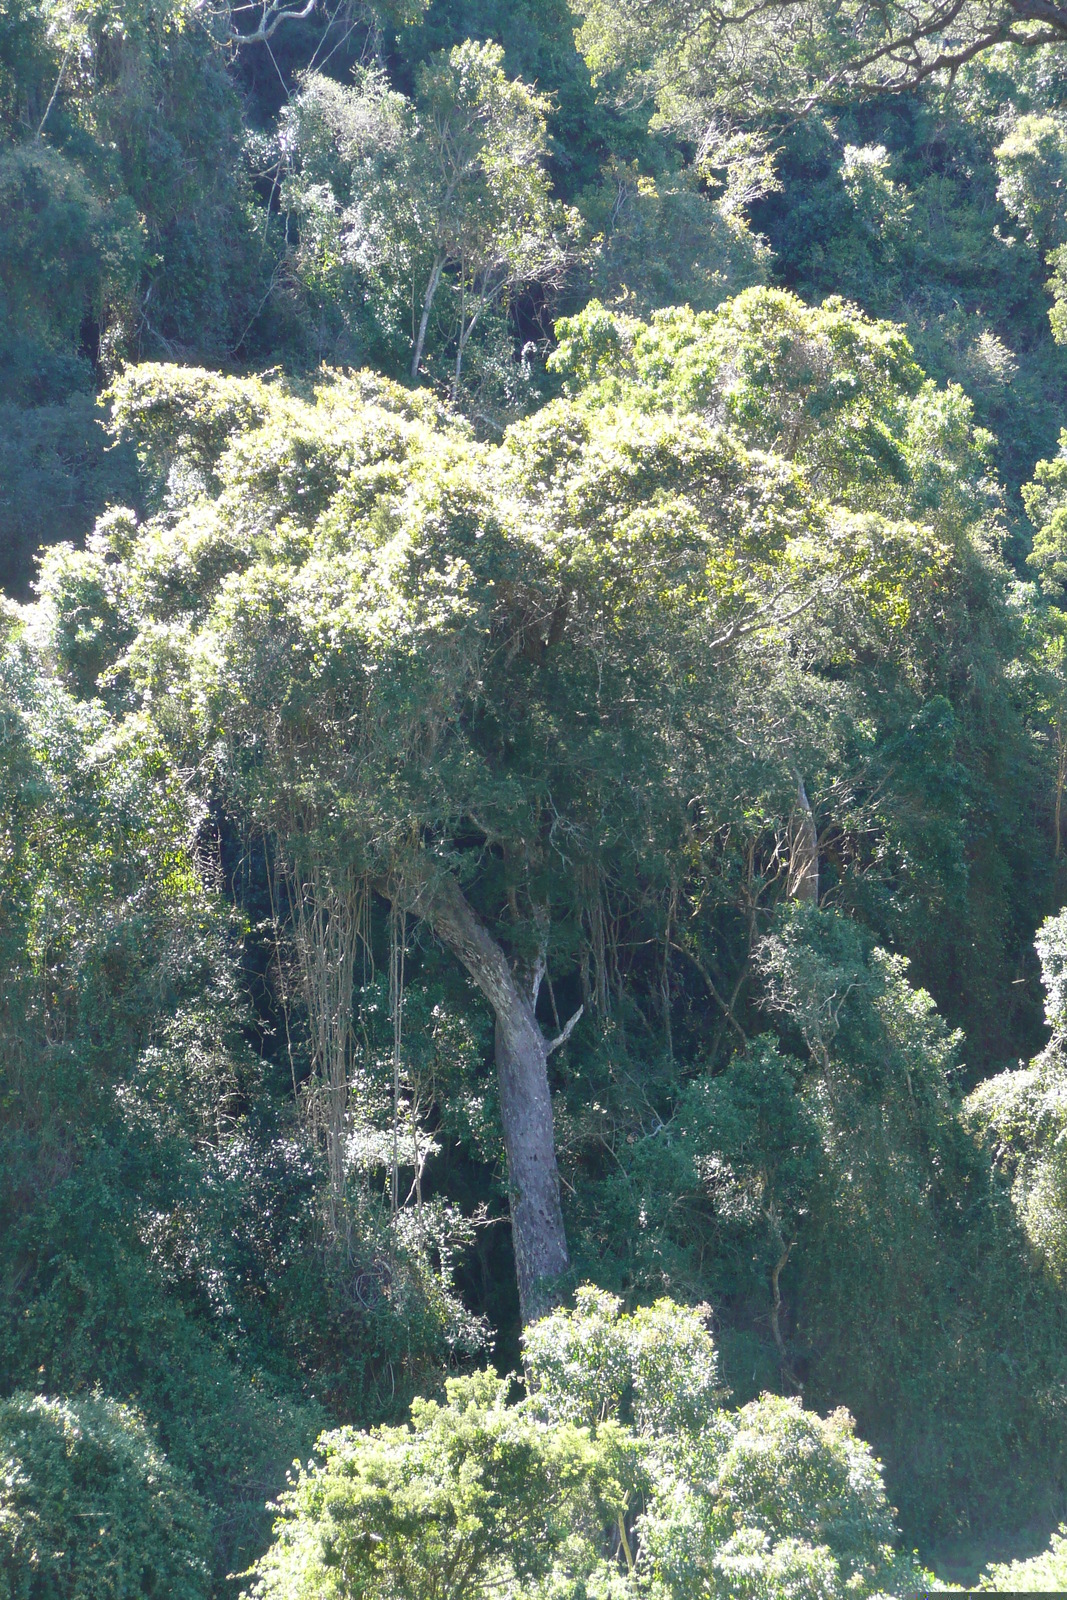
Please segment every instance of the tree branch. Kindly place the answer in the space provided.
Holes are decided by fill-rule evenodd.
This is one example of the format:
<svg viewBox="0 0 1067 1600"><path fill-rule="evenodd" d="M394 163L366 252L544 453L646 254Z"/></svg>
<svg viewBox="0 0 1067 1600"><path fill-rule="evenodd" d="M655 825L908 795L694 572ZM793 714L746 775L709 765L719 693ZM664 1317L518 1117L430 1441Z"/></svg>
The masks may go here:
<svg viewBox="0 0 1067 1600"><path fill-rule="evenodd" d="M721 995L705 965L692 950L672 940L670 947L688 958L703 979L713 999L722 1011L724 1019L737 1035L743 1048L747 1048L748 1042L747 1037L734 1016L733 1005L738 990L728 1004Z"/></svg>
<svg viewBox="0 0 1067 1600"><path fill-rule="evenodd" d="M289 8L279 0L271 0L264 5L258 26L252 31L244 34L230 23L228 34L230 41L238 46L259 42L267 42L284 22L306 20L318 8L319 0L309 0L301 7ZM237 9L254 9L242 7Z"/></svg>
<svg viewBox="0 0 1067 1600"><path fill-rule="evenodd" d="M586 1009L582 1003L564 1026L556 1038L546 1044L546 1056L550 1056L566 1042Z"/></svg>
<svg viewBox="0 0 1067 1600"><path fill-rule="evenodd" d="M781 625L792 620L809 608L820 595L818 589L790 610L780 615L768 614L767 608L746 621L740 619L729 627L722 635L711 641L709 648L718 649L765 626ZM768 601L768 608L773 606L786 590L782 588Z"/></svg>

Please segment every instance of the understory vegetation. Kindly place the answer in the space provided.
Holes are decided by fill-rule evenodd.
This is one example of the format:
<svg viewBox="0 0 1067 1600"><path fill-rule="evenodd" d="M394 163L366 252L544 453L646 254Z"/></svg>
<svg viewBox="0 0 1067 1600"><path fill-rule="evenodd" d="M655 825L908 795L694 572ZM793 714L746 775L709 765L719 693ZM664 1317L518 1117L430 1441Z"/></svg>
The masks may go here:
<svg viewBox="0 0 1067 1600"><path fill-rule="evenodd" d="M999 1591L1067 1589L1067 11L926 1L917 9L761 0L733 11L694 0L276 0L227 8L190 0L8 0L0 21L0 1600L873 1600L964 1584Z"/></svg>

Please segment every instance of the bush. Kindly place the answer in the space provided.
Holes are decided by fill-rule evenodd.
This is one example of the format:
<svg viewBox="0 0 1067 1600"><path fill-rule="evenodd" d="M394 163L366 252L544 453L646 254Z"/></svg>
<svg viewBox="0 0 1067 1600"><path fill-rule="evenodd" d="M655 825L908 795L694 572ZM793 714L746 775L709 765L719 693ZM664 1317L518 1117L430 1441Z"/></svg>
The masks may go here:
<svg viewBox="0 0 1067 1600"><path fill-rule="evenodd" d="M367 1434L344 1428L321 1436L322 1463L309 1463L280 1501L275 1545L259 1565L255 1595L264 1600L332 1600L388 1595L399 1600L464 1600L469 1593L513 1594L515 1585L549 1575L554 1559L590 1519L588 1486L602 1458L585 1430L541 1425L522 1407L506 1406L507 1381L486 1372L448 1382L448 1404L414 1401L411 1428L378 1428Z"/></svg>
<svg viewBox="0 0 1067 1600"><path fill-rule="evenodd" d="M410 1427L328 1433L319 1442L324 1459L299 1471L280 1502L275 1545L258 1566L257 1600L458 1600L473 1592L495 1598L685 1600L712 1594L742 1600L858 1600L914 1582L916 1571L892 1551L895 1532L878 1465L843 1411L825 1420L789 1400L768 1395L736 1412L722 1411L716 1352L700 1312L665 1300L626 1316L618 1300L589 1286L579 1290L575 1312L558 1311L528 1330L525 1350L531 1393L516 1405L506 1405L508 1382L489 1372L447 1384L447 1404L415 1401Z"/></svg>
<svg viewBox="0 0 1067 1600"><path fill-rule="evenodd" d="M993 1565L987 1568L981 1580L981 1587L995 1592L1013 1593L1040 1592L1048 1593L1067 1592L1067 1526L1061 1526L1058 1532L1053 1534L1048 1549L1029 1559Z"/></svg>
<svg viewBox="0 0 1067 1600"><path fill-rule="evenodd" d="M187 1481L170 1467L135 1410L100 1396L74 1401L21 1394L0 1403L0 1589L9 1600L199 1600L209 1593L204 1514L199 1500Z"/></svg>

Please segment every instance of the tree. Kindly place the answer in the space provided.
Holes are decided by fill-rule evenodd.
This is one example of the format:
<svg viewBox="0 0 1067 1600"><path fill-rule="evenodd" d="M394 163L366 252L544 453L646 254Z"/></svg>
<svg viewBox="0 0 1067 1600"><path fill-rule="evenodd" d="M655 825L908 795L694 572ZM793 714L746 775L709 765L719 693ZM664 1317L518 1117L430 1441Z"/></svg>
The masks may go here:
<svg viewBox="0 0 1067 1600"><path fill-rule="evenodd" d="M609 83L655 96L663 118L703 135L706 154L713 154L724 123L740 117L764 118L844 100L852 94L880 94L908 89L938 76L950 78L970 61L999 44L1010 43L1029 50L1067 40L1067 9L1041 0L932 0L918 8L891 2L872 8L854 2L839 7L797 0L758 0L756 5L711 6L704 0L661 0L651 7L642 0L585 0L579 44L595 75Z"/></svg>
<svg viewBox="0 0 1067 1600"><path fill-rule="evenodd" d="M302 1470L277 1504L276 1543L259 1565L254 1595L265 1600L292 1600L312 1594L335 1600L388 1595L400 1600L463 1600L474 1593L493 1597L536 1590L537 1580L552 1573L561 1554L611 1526L611 1454L614 1441L609 1429L602 1442L580 1429L547 1427L523 1408L507 1406L508 1381L484 1371L466 1379L448 1379L445 1404L416 1400L408 1427L375 1429L370 1435L341 1429L318 1440L323 1459Z"/></svg>
<svg viewBox="0 0 1067 1600"><path fill-rule="evenodd" d="M121 359L149 350L172 354L195 347L219 356L239 343L263 294L263 259L253 222L251 188L242 169L240 104L226 71L225 51L186 0L114 6L92 0L57 9L35 1L0 20L0 39L9 38L22 52L19 90L5 106L0 202L5 234L0 255L0 290L9 322L4 341L32 338L72 355L85 354L111 371Z"/></svg>
<svg viewBox="0 0 1067 1600"><path fill-rule="evenodd" d="M313 1594L344 1600L388 1594L402 1600L452 1600L471 1593L493 1597L579 1593L666 1600L712 1595L755 1600L788 1594L829 1600L873 1596L921 1576L893 1551L895 1532L877 1464L843 1412L825 1419L769 1395L735 1412L723 1410L714 1344L698 1311L664 1300L628 1316L617 1299L587 1286L578 1291L576 1310L557 1312L526 1331L525 1350L531 1384L526 1399L506 1406L507 1383L487 1372L447 1384L447 1403L414 1402L410 1427L359 1434L343 1429L319 1439L322 1460L301 1471L279 1502L274 1545L256 1569L261 1600L294 1600Z"/></svg>
<svg viewBox="0 0 1067 1600"><path fill-rule="evenodd" d="M746 226L742 208L766 192L763 182L751 181L744 186L727 183L723 192L711 199L690 171L653 177L640 172L636 162L627 165L616 159L603 168L599 184L581 195L581 210L593 237L590 243L590 287L595 298L623 312L646 317L653 309L684 303L697 310L709 309L740 289L764 279L769 261L765 243Z"/></svg>
<svg viewBox="0 0 1067 1600"><path fill-rule="evenodd" d="M968 1117L994 1156L997 1167L1010 1183L1014 1205L1026 1234L1046 1268L1061 1286L1067 1284L1067 1163L1064 1159L1067 1091L1064 1046L1067 1017L1067 918L1061 913L1044 921L1035 940L1046 997L1046 1015L1052 1036L1048 1046L1033 1062L987 1079L973 1090L967 1101Z"/></svg>
<svg viewBox="0 0 1067 1600"><path fill-rule="evenodd" d="M605 827L624 826L643 786L611 792L611 772L636 761L651 770L663 726L653 703L628 710L635 629L648 636L640 674L654 690L662 595L652 567L636 590L630 549L597 539L594 482L590 543L567 556L509 514L503 474L511 465L443 430L437 434L388 410L411 404L380 390L385 405L363 402L354 385L323 393L324 412L286 401L259 434L235 441L221 519L208 537L224 564L215 568L198 534L203 570L219 574L187 619L217 642L199 659L197 696L228 742L234 796L275 833L303 881L310 851L329 861L333 895L348 872L428 922L490 1001L496 1021L496 1046L520 1291L527 1320L567 1266L547 1078L547 1058L573 1022L553 1040L536 1019L553 915L577 915L588 889L582 866ZM276 561L280 546L254 553L256 518L310 515L327 544L296 568ZM381 494L402 518L399 543L381 545L371 521L353 543L342 486L354 469L368 481L370 518ZM693 651L706 631L701 557L694 570L683 544L668 561L680 590L677 623ZM745 516L747 457L709 433L703 444L707 471L725 476L724 531ZM187 406L202 380L161 373L181 433L189 428ZM571 720L598 677L614 709ZM155 586L131 550L133 584L153 610ZM139 403L149 421L161 411L159 385L146 384ZM348 420L329 445L321 421L340 404ZM476 874L484 909L474 911L463 885ZM674 474L670 447L661 438L656 450L670 479ZM134 411L134 378L121 389L126 416ZM748 596L727 594L725 606L747 610ZM530 466L537 462L538 434L527 438ZM279 478L278 446L293 464ZM148 562L171 555L145 545ZM785 491L783 534L792 520ZM327 554L338 536L346 555ZM635 433L625 448L644 452Z"/></svg>
<svg viewBox="0 0 1067 1600"><path fill-rule="evenodd" d="M0 1303L0 1361L6 1389L38 1394L0 1403L0 1574L13 1570L14 1595L48 1593L68 1595L164 1593L204 1595L215 1575L252 1556L263 1486L322 1426L319 1411L284 1399L248 1346L238 1357L230 1341L230 1284L240 1297L251 1285L242 1219L272 1208L279 1240L294 1221L292 1202L237 1201L252 1171L271 1188L265 1145L246 1165L240 1103L258 1075L237 1034L241 1012L227 957L226 918L199 878L193 847L200 813L146 721L110 716L94 694L85 700L68 689L100 671L99 632L112 620L95 566L68 549L51 553L54 594L66 583L72 634L54 631L46 667L15 608L0 613L0 853L2 877L0 1011L0 1271L11 1288ZM95 1391L135 1400L137 1411L90 1395ZM251 1330L264 1280L247 1301ZM278 1338L277 1301L269 1339Z"/></svg>
<svg viewBox="0 0 1067 1600"><path fill-rule="evenodd" d="M1035 1130L1034 1146L1049 1149L1056 1120L1038 1075L1009 1073L993 1078L965 1104L954 1083L962 1037L948 1033L929 996L909 985L902 958L868 948L856 925L821 908L783 907L756 955L769 1015L790 1018L802 1038L809 1065L784 1092L782 1111L740 1145L735 1128L746 1101L734 1091L734 1116L689 1127L717 1159L706 1160L707 1181L729 1217L757 1222L760 1194L772 1193L794 1246L789 1263L793 1357L821 1350L804 1387L808 1405L844 1397L879 1454L895 1463L889 1475L891 1494L906 1517L941 1503L932 1484L957 1484L948 1502L956 1509L977 1490L970 1515L982 1526L995 1512L975 1465L999 1457L1003 1473L1014 1449L998 1420L1010 1412L1031 1453L1049 1449L1042 1478L1058 1482L1062 1470L1054 1420L1063 1356L1055 1333L1057 1294L1044 1273L1030 1270L1031 1248L993 1169L990 1155L997 1140L1009 1167L1018 1159L1021 1127ZM1056 922L1046 925L1041 946L1053 953L1049 975L1062 965L1062 934ZM970 1134L988 1117L989 1153ZM757 1079L758 1058L735 1069ZM1043 1515L1055 1513L1055 1490L1044 1500ZM774 1227L762 1248L774 1260ZM1050 1013L1062 985L1050 981ZM1013 1350L1011 1369L997 1352ZM1016 1099L1005 1081L1019 1077ZM792 1146L783 1160L782 1135ZM1002 1479L996 1500L1009 1493Z"/></svg>
<svg viewBox="0 0 1067 1600"><path fill-rule="evenodd" d="M9 1596L63 1600L205 1600L210 1585L205 1511L191 1483L167 1462L142 1419L132 1408L99 1396L70 1401L18 1394L0 1402L0 1580Z"/></svg>
<svg viewBox="0 0 1067 1600"><path fill-rule="evenodd" d="M521 82L509 82L503 71L503 48L469 41L421 68L417 81L417 102L426 144L425 159L429 180L425 222L434 253L422 298L411 364L412 377L419 373L430 316L443 273L449 266L454 274L456 345L452 395L458 395L464 352L474 330L488 309L521 283L547 282L559 275L564 259L559 234L562 217L553 214L545 171L547 101Z"/></svg>
<svg viewBox="0 0 1067 1600"><path fill-rule="evenodd" d="M420 18L426 9L427 0L387 0L373 7L348 0L332 3L328 0L255 0L251 5L219 5L212 19L220 35L238 49L261 44L269 46L271 39L288 24L306 22L316 16L325 17L327 27L334 21L347 22L352 28L361 20L376 31L385 23L400 28L410 26Z"/></svg>
<svg viewBox="0 0 1067 1600"><path fill-rule="evenodd" d="M1057 117L1032 115L1021 116L994 153L999 178L998 197L1032 244L1044 254L1064 242L1067 171L1067 130Z"/></svg>
<svg viewBox="0 0 1067 1600"><path fill-rule="evenodd" d="M170 369L131 371L115 389L118 416L172 496L154 523L104 534L117 615L133 623L132 649L116 634L109 681L139 702L145 694L184 750L215 750L233 806L275 841L296 897L324 932L323 957L340 986L316 1069L335 1097L332 1170L340 1193L354 1030L351 961L369 895L427 924L491 1004L522 1313L531 1321L567 1268L547 1062L585 1013L604 1021L622 997L622 943L662 952L654 990L662 1025L670 1028L670 970L675 948L700 967L698 878L709 873L748 921L747 947L730 985L745 982L757 912L715 845L722 830L769 882L818 884L819 825L798 800L798 776L832 794L871 791L834 820L843 838L892 816L853 731L866 713L841 702L841 652L876 653L878 721L916 715L909 653L925 649L923 617L968 558L970 519L983 513L979 447L954 402L922 387L898 332L834 306L812 314L776 291L750 291L710 317L663 313L648 329L593 310L564 332L560 360L578 375L577 393L511 430L502 449L477 445L428 401L364 378L326 382L313 405L274 385ZM929 514L939 529L878 515L876 505ZM545 975L562 984L571 1018L559 1015ZM826 751L827 716L841 738L840 754ZM711 982L715 1002L737 1028L731 1004Z"/></svg>
<svg viewBox="0 0 1067 1600"><path fill-rule="evenodd" d="M5 321L53 350L77 347L83 321L94 318L102 328L126 313L142 265L143 231L130 200L124 196L109 204L94 192L80 170L58 152L41 143L16 146L0 154L0 217L3 221L4 242L0 265L0 305Z"/></svg>
<svg viewBox="0 0 1067 1600"><path fill-rule="evenodd" d="M432 343L451 366L449 386L453 401L461 394L464 362L473 337L518 288L558 283L566 260L566 216L552 200L546 170L548 100L520 81L506 78L500 46L469 41L430 59L418 70L414 103L389 89L381 72L368 69L349 90L312 74L286 115L284 139L291 169L284 194L301 223L300 270L326 294L345 294L345 272L372 285L378 313L399 333L399 311L406 299L410 316L410 375L417 380ZM449 300L438 341L430 338L442 298Z"/></svg>
<svg viewBox="0 0 1067 1600"><path fill-rule="evenodd" d="M1067 456L1067 432L1060 432L1061 453L1057 458L1036 463L1033 481L1023 487L1023 498L1034 531L1033 546L1026 563L1035 570L1046 595L1062 610L1067 602Z"/></svg>

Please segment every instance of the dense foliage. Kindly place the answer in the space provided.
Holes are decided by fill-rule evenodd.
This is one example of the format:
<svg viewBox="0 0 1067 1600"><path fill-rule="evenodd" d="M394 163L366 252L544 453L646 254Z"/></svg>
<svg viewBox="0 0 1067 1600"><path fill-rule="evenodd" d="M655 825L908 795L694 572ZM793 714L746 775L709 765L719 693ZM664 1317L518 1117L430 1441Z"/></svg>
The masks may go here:
<svg viewBox="0 0 1067 1600"><path fill-rule="evenodd" d="M99 1397L68 1403L18 1395L0 1405L0 1455L4 1476L4 1516L0 1526L0 1571L11 1598L61 1596L76 1600L124 1600L128 1597L165 1596L180 1600L201 1600L209 1591L208 1565L204 1558L204 1516L194 1493L162 1456L138 1416L127 1407Z"/></svg>
<svg viewBox="0 0 1067 1600"><path fill-rule="evenodd" d="M1019 1L871 8L772 0L733 9L690 0L265 1L235 8L166 0L13 0L0 10L0 663L0 1593L22 1600L260 1595L264 1600L905 1596L930 1573L1024 1591L1067 1583L1067 1156L1067 13Z"/></svg>
<svg viewBox="0 0 1067 1600"><path fill-rule="evenodd" d="M577 1311L551 1315L534 1326L525 1343L529 1396L517 1405L506 1404L507 1381L486 1373L448 1381L446 1403L416 1401L409 1427L328 1433L319 1442L324 1458L303 1470L280 1500L275 1544L261 1565L255 1594L265 1598L376 1593L404 1596L608 1594L678 1600L694 1594L868 1596L923 1576L892 1552L893 1525L877 1466L842 1411L824 1421L791 1400L767 1395L736 1412L722 1411L715 1348L698 1314L664 1300L626 1317L618 1301L587 1286L577 1292Z"/></svg>

